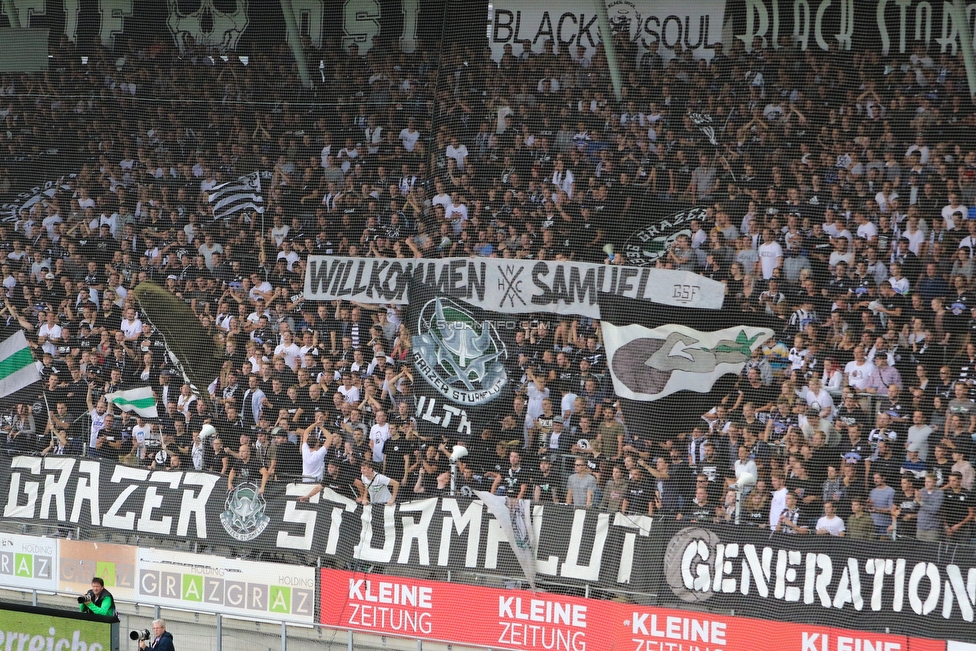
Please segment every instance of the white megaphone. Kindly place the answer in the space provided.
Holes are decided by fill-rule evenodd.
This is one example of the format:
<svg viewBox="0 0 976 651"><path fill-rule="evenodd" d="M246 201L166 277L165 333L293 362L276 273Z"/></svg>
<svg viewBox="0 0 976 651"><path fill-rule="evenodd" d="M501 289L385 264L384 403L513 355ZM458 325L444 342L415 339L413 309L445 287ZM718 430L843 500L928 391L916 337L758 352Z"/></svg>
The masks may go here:
<svg viewBox="0 0 976 651"><path fill-rule="evenodd" d="M201 428L200 435L200 439L203 440L212 435L216 435L216 430L212 425L208 424L204 424Z"/></svg>
<svg viewBox="0 0 976 651"><path fill-rule="evenodd" d="M462 458L468 455L468 450L465 446L461 445L455 445L450 456L450 462L455 463Z"/></svg>

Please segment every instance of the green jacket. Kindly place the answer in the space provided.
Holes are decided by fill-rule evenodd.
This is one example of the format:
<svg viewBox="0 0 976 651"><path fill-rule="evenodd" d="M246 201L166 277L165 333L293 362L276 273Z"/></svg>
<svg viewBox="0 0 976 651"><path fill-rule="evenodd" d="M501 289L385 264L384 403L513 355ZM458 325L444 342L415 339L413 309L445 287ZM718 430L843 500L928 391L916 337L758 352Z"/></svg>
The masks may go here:
<svg viewBox="0 0 976 651"><path fill-rule="evenodd" d="M874 522L870 515L862 511L858 514L853 514L847 519L846 527L847 537L856 539L873 540L877 538L876 530Z"/></svg>
<svg viewBox="0 0 976 651"><path fill-rule="evenodd" d="M116 616L116 612L112 595L107 590L103 590L101 595L98 600L93 600L86 603L80 604L80 612L90 612L97 615L112 617Z"/></svg>

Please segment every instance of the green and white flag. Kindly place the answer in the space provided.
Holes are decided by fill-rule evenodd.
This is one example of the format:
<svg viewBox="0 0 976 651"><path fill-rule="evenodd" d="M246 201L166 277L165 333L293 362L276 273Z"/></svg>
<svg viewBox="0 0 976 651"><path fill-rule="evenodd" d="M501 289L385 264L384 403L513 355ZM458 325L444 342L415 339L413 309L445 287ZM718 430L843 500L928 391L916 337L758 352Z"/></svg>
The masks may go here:
<svg viewBox="0 0 976 651"><path fill-rule="evenodd" d="M133 411L145 418L157 418L158 414L156 404L156 400L150 387L142 387L133 389L104 394L108 402L115 405L124 411Z"/></svg>
<svg viewBox="0 0 976 651"><path fill-rule="evenodd" d="M34 357L23 332L19 331L0 344L0 397L7 396L40 380L41 376L36 366Z"/></svg>

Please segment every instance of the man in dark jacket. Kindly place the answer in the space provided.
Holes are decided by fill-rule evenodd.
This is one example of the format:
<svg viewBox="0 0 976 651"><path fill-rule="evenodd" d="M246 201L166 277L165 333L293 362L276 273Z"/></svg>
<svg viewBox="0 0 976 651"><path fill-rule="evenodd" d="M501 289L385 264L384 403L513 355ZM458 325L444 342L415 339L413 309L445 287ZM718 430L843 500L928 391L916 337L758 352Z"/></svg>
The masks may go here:
<svg viewBox="0 0 976 651"><path fill-rule="evenodd" d="M175 651L173 636L165 628L165 621L161 619L153 620L152 629L153 627L153 638L151 641L145 640L140 640L139 645L140 649L145 649L149 648L158 651Z"/></svg>

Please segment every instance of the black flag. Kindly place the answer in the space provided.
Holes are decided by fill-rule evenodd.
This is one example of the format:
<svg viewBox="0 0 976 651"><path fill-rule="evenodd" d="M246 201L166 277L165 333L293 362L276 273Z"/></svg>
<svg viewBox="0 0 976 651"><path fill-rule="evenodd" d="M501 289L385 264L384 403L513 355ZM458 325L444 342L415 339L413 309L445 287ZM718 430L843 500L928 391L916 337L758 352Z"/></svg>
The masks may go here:
<svg viewBox="0 0 976 651"><path fill-rule="evenodd" d="M752 352L774 334L764 316L724 309L716 310L668 306L602 293L599 297L602 333L614 389L620 400L628 426L645 436L659 438L689 429L700 422L701 415L719 403L722 397L730 393Z"/></svg>
<svg viewBox="0 0 976 651"><path fill-rule="evenodd" d="M415 278L409 288L410 301L406 318L411 337L414 380L413 389L417 399L417 418L421 433L445 435L452 439L466 439L479 434L484 427L495 427L511 404L514 387L519 380L509 375L511 343L519 326L518 316L496 313L448 296Z"/></svg>

